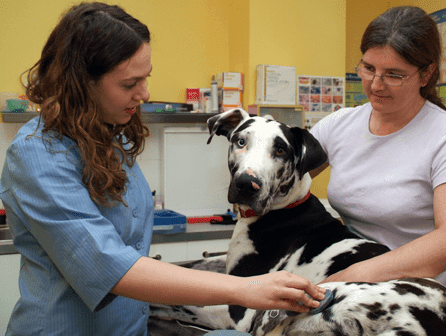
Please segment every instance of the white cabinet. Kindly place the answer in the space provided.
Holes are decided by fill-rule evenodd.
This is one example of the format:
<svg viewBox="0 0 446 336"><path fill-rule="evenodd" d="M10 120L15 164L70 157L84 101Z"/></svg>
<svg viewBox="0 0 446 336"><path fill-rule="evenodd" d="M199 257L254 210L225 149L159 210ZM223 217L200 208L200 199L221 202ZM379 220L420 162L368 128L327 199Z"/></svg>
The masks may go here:
<svg viewBox="0 0 446 336"><path fill-rule="evenodd" d="M157 244L151 244L149 254L150 257L166 262L178 262L187 260L187 242L177 242L179 243Z"/></svg>
<svg viewBox="0 0 446 336"><path fill-rule="evenodd" d="M188 260L197 260L202 259L205 257L209 257L215 254L227 253L229 245L230 239L221 239L217 240L207 240L191 242L187 242L187 254Z"/></svg>
<svg viewBox="0 0 446 336"><path fill-rule="evenodd" d="M0 335L4 335L6 332L6 328L12 311L15 304L20 297L18 285L19 272L20 268L20 254L8 254L6 255L0 255L0 329Z"/></svg>
<svg viewBox="0 0 446 336"><path fill-rule="evenodd" d="M207 256L211 256L216 253L220 254L228 251L230 239L216 239L212 240L194 241L173 243L159 244L152 244L149 252L149 256L162 261L171 263L197 260L202 259Z"/></svg>

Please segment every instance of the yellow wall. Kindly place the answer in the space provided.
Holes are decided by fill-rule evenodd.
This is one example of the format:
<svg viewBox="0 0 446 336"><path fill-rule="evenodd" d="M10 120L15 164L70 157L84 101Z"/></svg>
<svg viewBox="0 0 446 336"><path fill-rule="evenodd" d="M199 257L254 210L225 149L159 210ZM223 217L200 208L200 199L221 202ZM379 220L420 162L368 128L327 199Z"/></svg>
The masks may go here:
<svg viewBox="0 0 446 336"><path fill-rule="evenodd" d="M185 88L190 87L205 87L210 85L211 75L229 70L228 2L217 0L122 0L113 1L105 0L104 2L121 5L129 13L148 25L153 37L152 45L153 55L152 59L154 68L150 82L151 100L185 102ZM43 46L62 12L78 2L66 0L16 0L14 1L0 1L0 30L2 34L0 41L0 64L1 68L0 91L21 91L18 78L22 72L33 65L38 59Z"/></svg>
<svg viewBox="0 0 446 336"><path fill-rule="evenodd" d="M244 102L245 106L255 101L255 88L256 68L257 64L276 64L290 66L295 66L298 74L329 76L345 76L346 0L340 0L335 1L329 0L308 1L304 0L281 0L277 1L263 0L258 0L249 2L249 55L248 68L245 72L246 82L251 84L244 90ZM326 190L329 180L330 170L328 169L312 181L313 182L311 190L316 196L326 198Z"/></svg>
<svg viewBox="0 0 446 336"><path fill-rule="evenodd" d="M446 8L446 0L383 0L367 1L347 0L346 51L346 68L347 72L353 72L355 66L362 56L359 49L362 35L369 23L375 18L387 10L388 8L407 5L417 6L423 9L429 14L442 9Z"/></svg>
<svg viewBox="0 0 446 336"><path fill-rule="evenodd" d="M321 0L317 1L297 0L236 0L104 0L108 3L121 5L132 15L147 24L152 33L152 60L154 69L149 84L152 101L185 101L185 88L190 87L209 87L211 75L226 71L235 71L245 73L244 107L255 102L255 70L257 64L274 64L296 66L298 73L318 75L343 76L345 72L345 44L346 0ZM26 0L0 1L0 30L2 34L0 41L0 64L1 68L0 91L22 91L18 78L21 73L33 65L38 59L42 48L49 34L56 24L61 13L77 2L66 0ZM327 174L319 186L317 180L315 188L319 196L325 196L324 191L329 178Z"/></svg>
<svg viewBox="0 0 446 336"><path fill-rule="evenodd" d="M290 66L295 66L298 74L338 76L345 76L345 38L346 4L345 0L320 0L316 1L298 0L280 0L276 1L264 0L250 1L250 66L248 75L250 83L255 83L255 67L259 64L276 64ZM245 92L251 105L255 100L255 85L250 85Z"/></svg>
<svg viewBox="0 0 446 336"><path fill-rule="evenodd" d="M152 45L154 70L149 86L153 100L185 101L185 87L208 87L211 75L225 71L238 71L244 73L246 86L244 105L253 104L255 99L255 65L263 63L297 66L298 73L321 75L344 76L345 24L345 1L322 0L317 2L298 0L280 0L273 3L268 0L241 0L237 1L217 0L114 0L104 2L120 4L131 14L147 24L153 35ZM41 50L49 34L57 22L61 13L76 2L67 0L18 0L0 2L0 29L2 36L0 43L1 66L0 91L20 91L18 76L37 61Z"/></svg>
<svg viewBox="0 0 446 336"><path fill-rule="evenodd" d="M242 72L245 76L244 107L255 102L255 69L257 64L275 64L296 66L298 74L341 76L353 70L354 66L361 57L359 46L362 34L369 22L388 8L400 5L417 5L431 13L446 7L445 0L384 0L368 1L346 0L320 0L316 1L300 0L234 0L104 0L108 3L121 5L131 14L147 24L152 33L153 66L154 70L149 85L152 101L185 101L185 87L207 87L213 74L226 71ZM30 67L38 60L42 47L62 12L77 2L66 0L18 0L12 1L0 0L0 30L2 34L0 41L0 91L22 91L18 79L23 71ZM329 170L313 181L312 192L321 197L325 197L329 178Z"/></svg>

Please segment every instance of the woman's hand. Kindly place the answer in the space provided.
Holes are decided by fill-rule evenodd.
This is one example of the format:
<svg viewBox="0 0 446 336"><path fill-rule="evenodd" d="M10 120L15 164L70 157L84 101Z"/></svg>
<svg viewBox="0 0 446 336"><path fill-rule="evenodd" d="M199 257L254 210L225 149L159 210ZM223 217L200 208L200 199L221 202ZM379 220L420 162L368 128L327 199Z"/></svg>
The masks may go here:
<svg viewBox="0 0 446 336"><path fill-rule="evenodd" d="M338 272L330 276L324 280L319 283L319 284L331 282L374 282L372 281L367 281L364 276L364 274L358 273L356 270L356 268L352 266L348 268Z"/></svg>
<svg viewBox="0 0 446 336"><path fill-rule="evenodd" d="M307 293L312 297L320 301L325 297L325 289L316 285L312 284L309 280L285 271L280 271L263 275L244 278L239 278L241 287L235 292L237 297L236 300L238 305L255 309L261 309L265 310L276 309L283 309L298 312L308 312L309 308L318 308L319 302L308 297L305 293Z"/></svg>
<svg viewBox="0 0 446 336"><path fill-rule="evenodd" d="M380 279L378 275L370 271L373 269L373 261L374 260L370 259L365 261L354 264L349 267L330 276L318 284L326 283L331 282L373 282L384 281L384 279Z"/></svg>

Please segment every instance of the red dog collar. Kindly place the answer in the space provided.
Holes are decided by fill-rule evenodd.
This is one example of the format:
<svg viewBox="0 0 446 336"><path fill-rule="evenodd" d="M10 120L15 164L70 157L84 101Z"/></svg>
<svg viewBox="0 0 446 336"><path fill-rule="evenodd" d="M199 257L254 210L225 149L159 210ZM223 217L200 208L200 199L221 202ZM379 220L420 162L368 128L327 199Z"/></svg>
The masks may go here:
<svg viewBox="0 0 446 336"><path fill-rule="evenodd" d="M285 207L287 209L295 207L307 201L311 194L309 190L308 192L306 195L306 196L299 200L290 204ZM254 210L250 209L249 209L245 211L241 209L240 210L240 214L242 218L247 218L255 216L259 216L258 215Z"/></svg>

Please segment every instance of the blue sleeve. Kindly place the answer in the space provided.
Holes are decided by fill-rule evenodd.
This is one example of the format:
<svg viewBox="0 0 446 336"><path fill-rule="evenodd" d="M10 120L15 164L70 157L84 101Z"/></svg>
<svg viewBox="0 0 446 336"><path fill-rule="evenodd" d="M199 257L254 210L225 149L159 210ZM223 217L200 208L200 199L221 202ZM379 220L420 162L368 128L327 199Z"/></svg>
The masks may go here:
<svg viewBox="0 0 446 336"><path fill-rule="evenodd" d="M5 205L9 207L24 230L29 232L35 241L35 252L47 254L63 277L92 311L98 309L113 298L107 294L121 278L141 256L133 247L125 244L113 219L113 212L125 207L121 204L108 211L109 216L105 217L98 206L93 202L82 180L81 162L74 151L55 138L55 144L50 151L39 136L14 141L8 150L2 178L2 186L1 197ZM125 228L125 223L117 223ZM31 247L34 241L27 242ZM20 236L13 239L20 241ZM117 214L117 218L123 218Z"/></svg>

